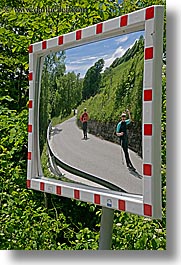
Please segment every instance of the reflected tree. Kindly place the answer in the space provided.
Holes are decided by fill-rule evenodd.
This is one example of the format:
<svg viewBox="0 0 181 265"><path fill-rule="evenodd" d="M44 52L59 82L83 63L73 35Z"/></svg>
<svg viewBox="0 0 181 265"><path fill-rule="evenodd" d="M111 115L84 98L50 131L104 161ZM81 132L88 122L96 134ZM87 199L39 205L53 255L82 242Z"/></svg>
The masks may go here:
<svg viewBox="0 0 181 265"><path fill-rule="evenodd" d="M83 99L87 99L91 97L92 96L94 96L99 92L101 83L101 73L104 66L104 61L103 59L99 59L92 67L90 67L86 73L83 83L83 87L82 94Z"/></svg>
<svg viewBox="0 0 181 265"><path fill-rule="evenodd" d="M70 72L66 73L65 59L66 59L66 51L58 51L60 52L52 53L45 57L42 73L40 103L40 149L42 152L44 144L46 140L46 133L49 121L55 117L62 117L62 118L67 116L71 113L72 109L76 108L81 101L82 97L82 80L79 73L75 74L74 72Z"/></svg>

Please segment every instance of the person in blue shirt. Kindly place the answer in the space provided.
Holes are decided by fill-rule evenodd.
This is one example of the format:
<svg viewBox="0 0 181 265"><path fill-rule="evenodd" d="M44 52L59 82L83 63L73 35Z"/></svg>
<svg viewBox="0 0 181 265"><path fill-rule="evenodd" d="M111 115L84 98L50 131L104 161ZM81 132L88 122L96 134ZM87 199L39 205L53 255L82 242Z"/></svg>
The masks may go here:
<svg viewBox="0 0 181 265"><path fill-rule="evenodd" d="M116 130L116 134L119 138L120 136L120 145L122 146L125 156L126 162L128 169L135 171L136 170L133 165L130 159L128 151L128 140L127 129L127 125L130 124L131 120L131 117L130 112L127 108L127 114L128 112L129 119L126 119L126 114L124 111L121 116L121 120L117 125Z"/></svg>

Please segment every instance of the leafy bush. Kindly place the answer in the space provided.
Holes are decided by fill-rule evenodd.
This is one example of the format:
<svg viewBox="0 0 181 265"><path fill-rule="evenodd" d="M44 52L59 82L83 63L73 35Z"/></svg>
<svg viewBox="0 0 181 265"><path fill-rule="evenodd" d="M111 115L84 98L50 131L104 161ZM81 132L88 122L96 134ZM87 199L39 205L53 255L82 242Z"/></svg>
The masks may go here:
<svg viewBox="0 0 181 265"><path fill-rule="evenodd" d="M111 66L105 70L102 74L102 83L100 92L93 97L83 102L78 108L78 118L85 107L87 108L91 119L100 121L104 122L111 121L118 121L120 118L120 113L128 108L131 110L133 120L137 121L141 121L142 117L142 95L143 73L143 42L141 37L129 51L133 57L129 57L129 61L124 54L125 61L120 60L121 63L117 63L114 67ZM134 51L136 46L138 50L139 49L136 53L131 51Z"/></svg>
<svg viewBox="0 0 181 265"><path fill-rule="evenodd" d="M8 11L4 7L29 7L40 8L45 7L54 8L56 3L45 0L38 2L33 0L28 2L23 0L16 3L12 1L4 1L0 3L1 28L0 67L1 72L0 79L0 131L1 135L0 144L0 248L4 250L45 250L98 249L101 208L97 206L57 196L51 196L52 207L48 209L45 207L43 193L26 189L26 179L27 129L28 113L26 106L28 99L28 82L27 78L28 70L28 48L29 44L63 34L119 15L128 13L137 9L154 4L165 4L165 1L157 0L132 1L132 0L123 1L121 7L112 1L95 0L85 1L64 0L61 7L76 5L88 10L84 13L64 13L52 12L48 16L45 12L38 14L16 12L12 9ZM163 217L162 221L156 220L151 221L138 216L115 211L112 249L166 249L166 243L166 164L166 100L163 92L162 140L162 164ZM112 118L112 113L106 111L104 102L112 96L107 91L102 99L96 94L98 104L91 97L86 104L103 106L106 120ZM110 109L114 109L111 99L108 103ZM164 31L164 46L166 39ZM165 92L165 78L163 84Z"/></svg>

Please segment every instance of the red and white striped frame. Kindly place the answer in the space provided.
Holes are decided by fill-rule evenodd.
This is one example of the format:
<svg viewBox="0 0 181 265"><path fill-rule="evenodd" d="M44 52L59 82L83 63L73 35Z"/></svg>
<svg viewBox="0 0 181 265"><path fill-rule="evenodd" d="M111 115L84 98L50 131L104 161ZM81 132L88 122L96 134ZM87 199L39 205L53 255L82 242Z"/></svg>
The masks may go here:
<svg viewBox="0 0 181 265"><path fill-rule="evenodd" d="M96 24L73 32L35 43L29 46L29 113L28 136L28 157L27 180L27 187L29 188L83 201L97 204L102 206L111 208L153 218L161 218L161 127L161 86L162 68L163 18L164 6L151 6L144 9ZM86 187L82 185L63 182L54 179L50 180L42 176L39 147L39 99L41 75L42 58L51 52L61 50L104 39L137 31L145 29L144 67L143 96L143 123L142 131L143 153L143 196L139 196L121 193L90 187Z"/></svg>

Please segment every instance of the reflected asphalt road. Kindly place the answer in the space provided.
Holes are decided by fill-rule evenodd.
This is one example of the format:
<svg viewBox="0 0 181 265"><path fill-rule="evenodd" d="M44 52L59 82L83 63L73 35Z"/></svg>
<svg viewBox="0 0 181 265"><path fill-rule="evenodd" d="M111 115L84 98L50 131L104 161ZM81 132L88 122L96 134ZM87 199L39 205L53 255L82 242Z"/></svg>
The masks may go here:
<svg viewBox="0 0 181 265"><path fill-rule="evenodd" d="M51 135L50 145L54 152L61 160L70 165L79 169L100 177L105 180L109 181L118 186L131 193L142 194L142 179L138 178L138 174L132 174L127 168L124 160L124 165L122 164L121 153L121 149L119 145L99 138L93 135L88 134L88 140L83 140L83 135L82 130L79 129L76 124L76 117L74 117L60 124L53 128ZM129 149L130 156L133 163L138 173L141 175L142 167L142 161L140 157ZM62 170L60 171L64 173L66 177L83 184L99 187L100 185L92 183L89 181L79 177L70 174Z"/></svg>

